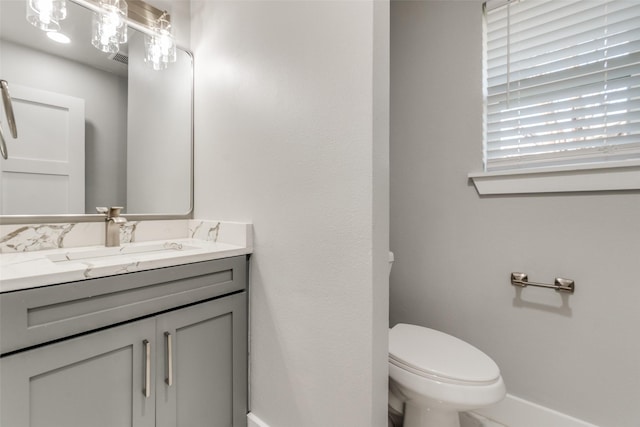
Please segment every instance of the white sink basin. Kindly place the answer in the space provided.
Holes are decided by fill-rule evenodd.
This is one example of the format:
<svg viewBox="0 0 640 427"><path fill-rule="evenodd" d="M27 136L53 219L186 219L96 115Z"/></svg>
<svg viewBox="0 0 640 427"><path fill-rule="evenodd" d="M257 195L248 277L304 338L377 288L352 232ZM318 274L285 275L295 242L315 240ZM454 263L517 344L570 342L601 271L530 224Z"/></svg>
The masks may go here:
<svg viewBox="0 0 640 427"><path fill-rule="evenodd" d="M118 247L114 247L94 248L86 250L72 250L68 252L48 255L47 258L53 262L58 263L62 262L83 261L104 259L110 257L129 255L159 254L164 253L188 251L199 248L194 246L190 246L174 242L159 243L140 245L130 245Z"/></svg>

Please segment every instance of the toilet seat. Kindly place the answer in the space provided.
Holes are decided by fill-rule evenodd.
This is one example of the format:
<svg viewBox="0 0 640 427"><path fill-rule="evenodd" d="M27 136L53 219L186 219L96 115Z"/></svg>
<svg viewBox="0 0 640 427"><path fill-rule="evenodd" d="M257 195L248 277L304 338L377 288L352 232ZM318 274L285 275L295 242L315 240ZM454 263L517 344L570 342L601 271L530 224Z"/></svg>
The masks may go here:
<svg viewBox="0 0 640 427"><path fill-rule="evenodd" d="M398 367L419 376L441 382L472 385L486 385L495 383L501 379L499 368L493 360L477 348L453 336L431 329L415 325L399 324L389 331L389 362Z"/></svg>

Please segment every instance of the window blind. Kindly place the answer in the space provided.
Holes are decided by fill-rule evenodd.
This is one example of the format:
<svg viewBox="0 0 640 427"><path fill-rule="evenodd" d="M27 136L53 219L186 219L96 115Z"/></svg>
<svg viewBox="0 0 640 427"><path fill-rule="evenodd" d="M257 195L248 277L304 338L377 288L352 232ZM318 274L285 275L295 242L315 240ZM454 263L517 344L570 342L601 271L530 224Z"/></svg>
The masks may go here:
<svg viewBox="0 0 640 427"><path fill-rule="evenodd" d="M517 1L491 0L485 4L485 169L489 171L635 159L640 159L640 0L618 0L523 0Z"/></svg>

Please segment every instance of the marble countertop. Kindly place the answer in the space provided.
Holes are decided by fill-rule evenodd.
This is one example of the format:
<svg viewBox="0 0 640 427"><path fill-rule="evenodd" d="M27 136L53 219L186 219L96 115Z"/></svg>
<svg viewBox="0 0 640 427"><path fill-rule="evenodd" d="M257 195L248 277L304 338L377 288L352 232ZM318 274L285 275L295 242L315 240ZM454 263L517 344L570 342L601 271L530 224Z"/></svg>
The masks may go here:
<svg viewBox="0 0 640 427"><path fill-rule="evenodd" d="M178 265L243 255L252 253L250 225L239 224L233 226L241 232L233 232L241 238L227 239L190 237L186 238L174 238L125 243L118 247L107 248L103 245L97 245L6 253L0 253L0 293L23 290L43 286L84 280Z"/></svg>

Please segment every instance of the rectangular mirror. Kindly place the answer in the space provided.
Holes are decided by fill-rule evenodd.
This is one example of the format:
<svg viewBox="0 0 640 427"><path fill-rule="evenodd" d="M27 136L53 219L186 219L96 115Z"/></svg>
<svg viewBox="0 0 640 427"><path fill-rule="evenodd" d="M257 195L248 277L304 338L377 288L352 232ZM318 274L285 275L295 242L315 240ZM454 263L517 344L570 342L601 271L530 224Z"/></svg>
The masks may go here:
<svg viewBox="0 0 640 427"><path fill-rule="evenodd" d="M71 39L67 45L49 40L46 33L26 21L26 0L1 0L0 5L0 78L8 82L18 130L18 139L11 139L4 111L0 118L0 123L7 143L8 159L0 159L0 220L4 223L102 220L96 215L95 206L124 206L123 214L137 218L188 218L192 212L193 135L193 59L189 51L178 48L176 62L169 64L167 69L156 71L144 61L144 33L128 28L128 41L117 54L102 53L91 45L92 11L72 1L67 0L67 17L60 22L60 32Z"/></svg>

